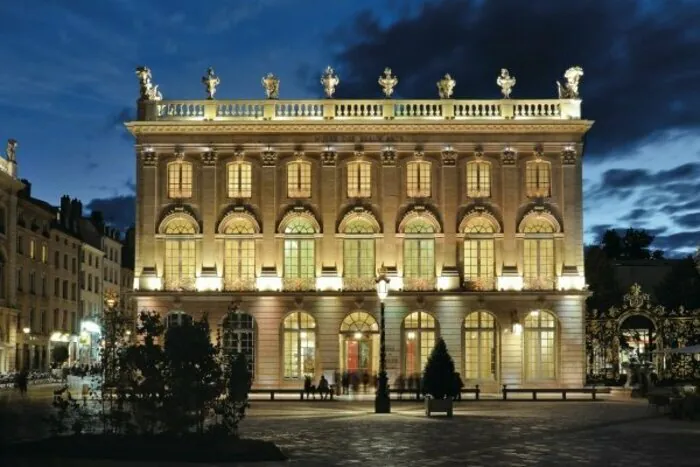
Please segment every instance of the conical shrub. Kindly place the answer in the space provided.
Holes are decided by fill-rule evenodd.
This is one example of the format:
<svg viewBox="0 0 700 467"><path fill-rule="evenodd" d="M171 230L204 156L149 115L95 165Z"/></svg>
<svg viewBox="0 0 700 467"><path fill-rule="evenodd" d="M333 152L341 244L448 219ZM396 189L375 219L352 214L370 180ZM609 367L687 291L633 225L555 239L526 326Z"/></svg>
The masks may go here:
<svg viewBox="0 0 700 467"><path fill-rule="evenodd" d="M436 343L427 362L423 375L423 394L430 394L433 398L438 399L450 398L456 395L455 378L455 368L453 359L449 354L445 343L443 339L439 338Z"/></svg>

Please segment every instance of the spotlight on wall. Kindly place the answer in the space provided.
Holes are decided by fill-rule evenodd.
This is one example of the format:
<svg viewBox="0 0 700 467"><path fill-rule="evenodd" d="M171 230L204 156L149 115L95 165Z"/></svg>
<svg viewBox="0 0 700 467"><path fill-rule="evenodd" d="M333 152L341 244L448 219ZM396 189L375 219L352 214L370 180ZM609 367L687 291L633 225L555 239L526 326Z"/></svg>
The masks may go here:
<svg viewBox="0 0 700 467"><path fill-rule="evenodd" d="M520 335L522 332L523 328L518 316L517 310L513 310L511 313L511 330L514 335Z"/></svg>

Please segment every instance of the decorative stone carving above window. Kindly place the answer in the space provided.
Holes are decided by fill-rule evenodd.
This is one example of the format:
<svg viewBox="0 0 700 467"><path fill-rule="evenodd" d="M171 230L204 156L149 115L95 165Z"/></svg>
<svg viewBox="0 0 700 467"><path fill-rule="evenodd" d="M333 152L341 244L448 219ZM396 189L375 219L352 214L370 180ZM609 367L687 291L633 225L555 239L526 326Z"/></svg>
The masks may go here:
<svg viewBox="0 0 700 467"><path fill-rule="evenodd" d="M396 152L393 148L389 147L383 150L381 154L381 160L383 166L396 166L396 162L397 156Z"/></svg>
<svg viewBox="0 0 700 467"><path fill-rule="evenodd" d="M442 152L442 165L445 167L452 167L456 166L457 153L451 146L447 146Z"/></svg>
<svg viewBox="0 0 700 467"><path fill-rule="evenodd" d="M561 155L562 159L562 163L565 165L575 165L577 160L578 155L574 145L566 145L562 151Z"/></svg>
<svg viewBox="0 0 700 467"><path fill-rule="evenodd" d="M517 154L514 148L507 146L503 151L501 155L502 165L507 166L515 166L517 158Z"/></svg>
<svg viewBox="0 0 700 467"><path fill-rule="evenodd" d="M484 155L484 150L482 145L476 145L474 149L474 157L478 159L481 159Z"/></svg>
<svg viewBox="0 0 700 467"><path fill-rule="evenodd" d="M175 158L180 161L183 161L185 157L185 153L183 148L179 145L174 148L174 152L173 153Z"/></svg>
<svg viewBox="0 0 700 467"><path fill-rule="evenodd" d="M208 166L213 167L217 164L216 163L218 156L217 152L214 150L209 150L201 154L202 162L204 166Z"/></svg>
<svg viewBox="0 0 700 467"><path fill-rule="evenodd" d="M331 167L336 166L337 160L337 152L331 148L327 148L326 150L321 153L321 157L322 165L327 167Z"/></svg>
<svg viewBox="0 0 700 467"><path fill-rule="evenodd" d="M150 149L143 149L140 153L141 162L144 167L155 167L157 164L158 156L153 150L149 148Z"/></svg>
<svg viewBox="0 0 700 467"><path fill-rule="evenodd" d="M278 157L276 152L270 148L269 148L261 152L262 163L263 167L272 167L276 166L277 161L277 157Z"/></svg>

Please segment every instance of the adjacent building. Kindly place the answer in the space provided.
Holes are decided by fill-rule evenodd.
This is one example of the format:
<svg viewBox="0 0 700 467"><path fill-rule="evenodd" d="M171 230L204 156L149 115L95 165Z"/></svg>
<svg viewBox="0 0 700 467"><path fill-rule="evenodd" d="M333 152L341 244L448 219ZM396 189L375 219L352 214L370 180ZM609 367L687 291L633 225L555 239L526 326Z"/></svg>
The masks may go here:
<svg viewBox="0 0 700 467"><path fill-rule="evenodd" d="M386 303L386 350L389 376L420 373L437 338L443 337L466 383L494 389L501 384L528 386L581 386L585 378L584 301L586 297L583 262L582 189L583 138L593 123L581 118L577 76L569 70L558 99L452 99L449 76L438 83L443 99L411 100L279 100L268 76L268 100L161 100L144 68L137 120L126 125L136 139L137 199L135 294L137 309L158 310L168 326L208 314L213 336L228 350L247 354L257 387L300 387L304 377L338 372L377 372L379 359L379 308L374 281L380 268L389 276L391 291ZM324 76L326 96L334 95L333 74ZM507 82L499 80L507 97Z"/></svg>

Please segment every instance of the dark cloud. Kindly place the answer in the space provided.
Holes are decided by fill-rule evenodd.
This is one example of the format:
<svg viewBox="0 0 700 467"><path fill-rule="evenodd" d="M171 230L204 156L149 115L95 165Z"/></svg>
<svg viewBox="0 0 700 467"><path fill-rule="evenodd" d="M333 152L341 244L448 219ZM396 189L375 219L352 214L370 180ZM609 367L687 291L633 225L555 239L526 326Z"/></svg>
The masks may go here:
<svg viewBox="0 0 700 467"><path fill-rule="evenodd" d="M636 208L631 211L626 215L618 219L621 221L636 221L643 220L653 215L653 212L649 210L641 208Z"/></svg>
<svg viewBox="0 0 700 467"><path fill-rule="evenodd" d="M118 196L105 198L97 198L93 199L87 203L86 208L90 211L101 211L106 222L120 229L127 228L135 223L135 196L131 195L122 195Z"/></svg>
<svg viewBox="0 0 700 467"><path fill-rule="evenodd" d="M674 222L680 226L686 228L700 228L700 212L694 212L687 214L673 217Z"/></svg>
<svg viewBox="0 0 700 467"><path fill-rule="evenodd" d="M700 210L700 198L697 199L678 204L669 204L664 207L664 211L674 214L678 212L687 211L695 211Z"/></svg>
<svg viewBox="0 0 700 467"><path fill-rule="evenodd" d="M555 80L560 80L565 68L581 64L585 72L581 87L584 100L584 116L598 121L588 140L588 154L598 158L615 151L617 158L633 152L629 150L669 129L697 129L700 119L700 93L685 92L696 88L700 70L700 35L695 32L700 20L700 1L589 0L584 2L560 2L549 0L441 0L425 3L416 13L387 25L368 12L363 12L329 35L326 40L341 78L337 97L381 97L376 77L389 65L400 79L396 92L397 97L436 98L436 82L447 71L457 80L455 96L459 98L499 98L495 77L504 66L517 78L513 98L556 97ZM304 69L298 73L315 92L320 92L317 74Z"/></svg>
<svg viewBox="0 0 700 467"><path fill-rule="evenodd" d="M659 191L662 187L664 191L668 190L672 194L685 194L698 196L698 191L692 192L692 188L698 188L697 184L689 183L685 181L696 180L700 177L700 163L687 163L670 169L653 172L646 169L611 169L603 172L600 183L593 186L587 191L588 199L593 201L613 198L626 199L638 189L647 188L654 194L664 194Z"/></svg>
<svg viewBox="0 0 700 467"><path fill-rule="evenodd" d="M135 194L136 192L136 185L133 178L130 178L126 180L125 185L130 191L131 192Z"/></svg>
<svg viewBox="0 0 700 467"><path fill-rule="evenodd" d="M652 245L655 248L663 250L667 252L667 256L682 256L696 249L700 244L700 231L691 231L687 232L683 232L666 235L661 235L656 237Z"/></svg>

